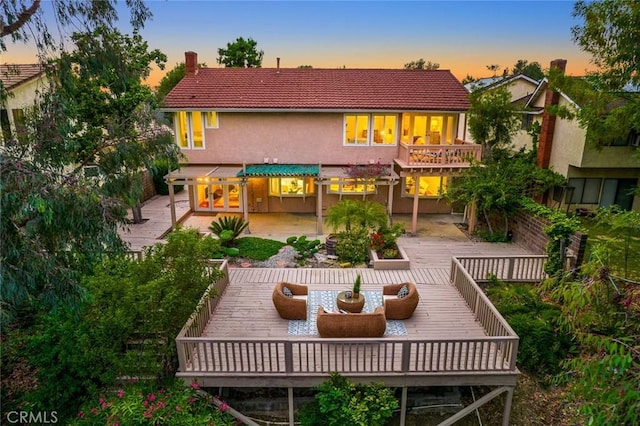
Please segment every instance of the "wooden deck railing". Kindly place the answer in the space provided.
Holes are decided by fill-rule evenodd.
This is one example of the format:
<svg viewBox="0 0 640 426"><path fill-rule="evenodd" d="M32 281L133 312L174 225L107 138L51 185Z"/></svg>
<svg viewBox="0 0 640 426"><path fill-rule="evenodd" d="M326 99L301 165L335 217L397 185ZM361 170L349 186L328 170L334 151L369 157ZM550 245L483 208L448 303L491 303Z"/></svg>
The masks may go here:
<svg viewBox="0 0 640 426"><path fill-rule="evenodd" d="M374 339L341 339L311 338L302 340L264 339L229 339L177 338L182 373L217 373L239 375L325 375L334 371L351 374L362 373L377 375L418 375L430 373L456 373L514 371L518 342L518 338L513 331L511 336L489 337L482 339L394 341Z"/></svg>
<svg viewBox="0 0 640 426"><path fill-rule="evenodd" d="M473 143L464 142L460 144L420 145L400 143L398 150L398 158L410 166L432 166L459 167L464 166L469 167L471 159L481 160L481 146Z"/></svg>
<svg viewBox="0 0 640 426"><path fill-rule="evenodd" d="M515 282L539 282L547 277L544 268L547 259L547 255L518 255L516 256L476 256L454 257L452 260L451 273L450 277L453 283L458 269L457 264L470 275L475 282L487 282L490 275L496 276L499 280Z"/></svg>

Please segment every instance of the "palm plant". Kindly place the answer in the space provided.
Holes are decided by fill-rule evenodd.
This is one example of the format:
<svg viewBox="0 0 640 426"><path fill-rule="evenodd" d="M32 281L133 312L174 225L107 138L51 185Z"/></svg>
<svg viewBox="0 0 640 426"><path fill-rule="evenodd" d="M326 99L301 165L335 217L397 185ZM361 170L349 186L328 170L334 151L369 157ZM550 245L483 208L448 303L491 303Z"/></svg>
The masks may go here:
<svg viewBox="0 0 640 426"><path fill-rule="evenodd" d="M387 223L388 217L385 207L381 204L376 202L344 199L329 208L326 218L326 223L333 228L334 233L340 226L344 226L347 232L351 231L352 225L358 225L364 228L377 226L381 226Z"/></svg>
<svg viewBox="0 0 640 426"><path fill-rule="evenodd" d="M212 221L209 230L221 239L223 245L228 245L232 243L249 224L249 223L242 218L237 216L223 216L216 221Z"/></svg>

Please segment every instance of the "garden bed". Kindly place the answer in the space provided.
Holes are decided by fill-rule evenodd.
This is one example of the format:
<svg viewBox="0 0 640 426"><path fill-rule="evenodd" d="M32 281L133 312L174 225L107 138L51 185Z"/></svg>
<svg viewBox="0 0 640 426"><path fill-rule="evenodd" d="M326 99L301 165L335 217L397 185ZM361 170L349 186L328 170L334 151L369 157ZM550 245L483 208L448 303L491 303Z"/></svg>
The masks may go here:
<svg viewBox="0 0 640 426"><path fill-rule="evenodd" d="M410 269L410 260L407 254L403 248L398 247L399 258L381 258L375 250L370 249L369 254L373 268L377 270L406 270Z"/></svg>

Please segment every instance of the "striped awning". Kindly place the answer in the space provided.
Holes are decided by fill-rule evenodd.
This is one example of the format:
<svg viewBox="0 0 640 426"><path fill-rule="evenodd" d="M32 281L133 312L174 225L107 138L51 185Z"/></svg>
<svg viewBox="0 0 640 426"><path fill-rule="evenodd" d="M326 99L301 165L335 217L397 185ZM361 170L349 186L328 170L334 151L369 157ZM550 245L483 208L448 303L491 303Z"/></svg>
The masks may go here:
<svg viewBox="0 0 640 426"><path fill-rule="evenodd" d="M319 165L282 164L259 164L257 165L250 165L246 166L245 170L241 170L237 173L237 177L283 177L306 176L318 176L320 171Z"/></svg>

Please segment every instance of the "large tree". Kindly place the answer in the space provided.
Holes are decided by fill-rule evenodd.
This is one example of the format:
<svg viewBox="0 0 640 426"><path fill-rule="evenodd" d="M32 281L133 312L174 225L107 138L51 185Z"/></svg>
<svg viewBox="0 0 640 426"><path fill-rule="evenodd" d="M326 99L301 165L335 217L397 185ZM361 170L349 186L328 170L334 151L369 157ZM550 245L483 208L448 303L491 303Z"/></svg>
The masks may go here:
<svg viewBox="0 0 640 426"><path fill-rule="evenodd" d="M519 59L516 63L512 69L512 74L515 75L522 74L527 76L537 81L543 80L544 76L544 72L541 66L538 62L530 62L524 59Z"/></svg>
<svg viewBox="0 0 640 426"><path fill-rule="evenodd" d="M436 70L440 68L440 64L429 61L425 61L422 57L420 59L413 61L404 64L404 69L413 69L432 70Z"/></svg>
<svg viewBox="0 0 640 426"><path fill-rule="evenodd" d="M577 118L581 126L588 130L586 137L589 144L596 147L603 146L629 138L631 131L640 132L640 50L640 2L633 0L605 0L592 2L578 1L574 7L574 16L582 20L581 24L574 26L572 30L574 41L586 52L592 55L592 62L598 69L581 79L565 76L558 72L551 72L549 78L552 85L569 94L581 108L574 111L562 110L558 113Z"/></svg>
<svg viewBox="0 0 640 426"><path fill-rule="evenodd" d="M131 36L123 35L106 25L100 25L90 32L74 34L72 38L75 49L50 62L48 69L51 87L28 113L25 132L6 142L0 153L0 187L2 208L0 212L0 239L2 243L0 270L2 278L1 297L3 319L7 320L19 309L28 304L43 308L77 303L83 294L79 279L104 253L124 249L117 230L126 222L126 201L134 203L139 200L139 174L157 158L177 159L178 150L167 131L154 125L152 114L155 98L149 87L141 83L149 75L151 63L162 67L166 57L157 50L149 51L147 43L136 33Z"/></svg>
<svg viewBox="0 0 640 426"><path fill-rule="evenodd" d="M239 36L233 43L227 43L227 49L219 48L217 62L220 64L224 64L225 67L257 68L261 67L264 54L262 50L257 50L257 42L251 38L245 39Z"/></svg>
<svg viewBox="0 0 640 426"><path fill-rule="evenodd" d="M511 101L511 94L506 87L500 87L489 90L478 89L470 94L471 106L468 113L468 120L469 130L474 140L483 146L483 158L490 159L494 148L501 148L509 146L514 135L520 127L520 117L516 108Z"/></svg>

